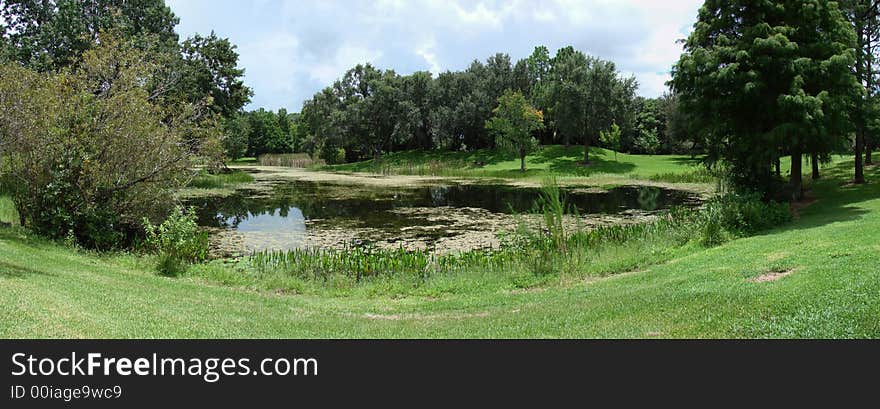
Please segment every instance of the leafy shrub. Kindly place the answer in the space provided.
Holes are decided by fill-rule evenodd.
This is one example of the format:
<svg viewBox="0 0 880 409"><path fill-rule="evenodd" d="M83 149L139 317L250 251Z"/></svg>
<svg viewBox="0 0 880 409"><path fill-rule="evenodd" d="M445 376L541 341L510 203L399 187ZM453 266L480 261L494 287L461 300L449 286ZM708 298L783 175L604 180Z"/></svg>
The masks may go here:
<svg viewBox="0 0 880 409"><path fill-rule="evenodd" d="M705 245L717 245L726 240L728 236L749 236L791 221L791 214L786 204L782 203L762 201L760 195L753 193L744 194L738 193L730 193L710 200L701 213L702 236L700 242Z"/></svg>
<svg viewBox="0 0 880 409"><path fill-rule="evenodd" d="M158 253L160 257L160 262L158 266L160 273L167 275L176 275L184 271L188 263L195 263L203 261L207 258L208 248L208 233L199 230L193 208L184 209L177 205L166 220L158 226L154 226L148 219L144 219L143 223L146 234L145 246L149 249Z"/></svg>
<svg viewBox="0 0 880 409"><path fill-rule="evenodd" d="M58 240L72 239L79 245L89 248L110 249L128 246L141 233L140 219L162 213L172 192L179 187L195 156L208 157L217 139L213 121L201 119L200 107L175 99L165 99L161 92L153 96L147 86L165 74L143 51L126 42L102 35L101 41L83 54L76 66L63 72L38 73L14 64L0 64L0 149L3 153L2 173L15 183L5 187L13 201L21 224L37 233Z"/></svg>

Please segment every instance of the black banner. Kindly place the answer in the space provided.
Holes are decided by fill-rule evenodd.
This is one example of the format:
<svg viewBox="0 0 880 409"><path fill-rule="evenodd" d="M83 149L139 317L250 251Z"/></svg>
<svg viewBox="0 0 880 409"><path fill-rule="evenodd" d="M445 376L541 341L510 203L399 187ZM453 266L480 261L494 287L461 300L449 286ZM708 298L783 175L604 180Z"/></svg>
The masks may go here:
<svg viewBox="0 0 880 409"><path fill-rule="evenodd" d="M877 384L878 344L874 342L717 341L713 342L683 341L292 341L221 340L177 341L147 340L115 341L57 341L1 341L3 407L119 407L196 404L200 407L251 406L278 402L286 407L307 403L333 407L345 404L408 406L466 403L478 398L497 404L596 402L600 399L618 404L681 402L714 395L714 402L745 401L769 392L766 398L788 403L832 397L837 404L863 398L871 399Z"/></svg>

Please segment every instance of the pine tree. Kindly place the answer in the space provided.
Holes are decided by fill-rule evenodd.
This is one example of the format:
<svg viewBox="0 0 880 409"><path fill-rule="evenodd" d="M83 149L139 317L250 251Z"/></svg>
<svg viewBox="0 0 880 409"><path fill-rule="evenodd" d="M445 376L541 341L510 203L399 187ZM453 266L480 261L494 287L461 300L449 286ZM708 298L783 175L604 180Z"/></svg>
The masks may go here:
<svg viewBox="0 0 880 409"><path fill-rule="evenodd" d="M685 51L674 68L671 84L681 97L681 109L687 112L694 126L706 133L709 164L723 162L734 185L771 194L773 190L771 166L781 152L791 155L792 169L790 183L793 200L802 198L802 156L815 154L820 158L828 155L848 135L853 103L863 91L851 71L854 61L855 36L835 2L816 0L790 0L770 2L707 0L701 9L695 29L685 43Z"/></svg>

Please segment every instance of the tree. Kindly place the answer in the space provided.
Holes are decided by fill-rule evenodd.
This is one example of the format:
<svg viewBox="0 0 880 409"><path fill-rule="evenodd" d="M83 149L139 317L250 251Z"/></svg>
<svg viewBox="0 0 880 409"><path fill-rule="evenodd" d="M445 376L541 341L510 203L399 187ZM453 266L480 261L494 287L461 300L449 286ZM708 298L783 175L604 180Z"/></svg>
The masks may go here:
<svg viewBox="0 0 880 409"><path fill-rule="evenodd" d="M660 99L660 105L666 121L665 126L665 132L663 140L664 151L667 153L675 153L680 154L689 153L692 155L702 152L702 148L705 144L701 142L699 133L689 131L687 113L681 111L679 108L678 96L673 93L665 93Z"/></svg>
<svg viewBox="0 0 880 409"><path fill-rule="evenodd" d="M631 135L626 142L631 152L653 154L663 151L668 147L664 142L666 138L666 127L667 123L666 112L661 99L647 98L637 97L634 102L634 118L635 122Z"/></svg>
<svg viewBox="0 0 880 409"><path fill-rule="evenodd" d="M252 90L243 83L244 69L238 67L238 54L235 46L227 39L219 37L212 31L209 36L205 37L197 34L183 42L181 46L184 70L181 87L190 101L207 100L213 112L225 118L230 118L249 102L253 94Z"/></svg>
<svg viewBox="0 0 880 409"><path fill-rule="evenodd" d="M403 96L403 87L401 78L392 70L382 71L369 64L358 65L350 70L338 81L334 85L333 90L337 98L341 101L341 115L344 119L336 123L350 147L347 151L356 151L378 160L384 150L390 149L393 145L409 137L417 126L418 110L411 101L406 100Z"/></svg>
<svg viewBox="0 0 880 409"><path fill-rule="evenodd" d="M431 113L435 108L431 95L431 86L433 79L430 72L420 71L402 78L402 97L412 106L414 117L413 118L414 134L409 146L420 149L432 149L432 136Z"/></svg>
<svg viewBox="0 0 880 409"><path fill-rule="evenodd" d="M602 131L600 134L600 140L605 146L614 151L615 161L617 160L617 154L620 149L621 143L621 129L615 122L609 131Z"/></svg>
<svg viewBox="0 0 880 409"><path fill-rule="evenodd" d="M126 245L141 234L141 218L159 216L171 200L171 193L188 181L194 155L214 154L217 134L211 123L198 120L206 107L190 104L158 105L143 81L159 68L128 42L102 35L100 44L87 50L75 68L56 73L38 73L13 63L0 65L0 149L4 154L4 185L11 188L11 195L23 225L52 238L74 238L83 246L103 249Z"/></svg>
<svg viewBox="0 0 880 409"><path fill-rule="evenodd" d="M857 100L863 91L849 70L855 60L851 50L855 45L853 33L834 2L795 0L764 2L707 0L700 10L695 29L685 43L685 50L673 71L672 86L679 96L681 109L688 114L694 128L706 133L709 165L722 161L736 187L759 190L769 195L772 189L770 166L782 151L792 157L791 191L794 199L802 198L802 155L806 153L826 154L836 139L848 133L852 101Z"/></svg>
<svg viewBox="0 0 880 409"><path fill-rule="evenodd" d="M589 57L571 47L567 47L559 50L553 61L551 88L549 92L550 105L555 124L563 135L564 140L567 146L572 136L580 136L584 145L584 164L589 165L589 148L592 142L599 138L599 132L610 128L613 123L626 124L630 122L629 114L637 85L634 78L622 78L613 63Z"/></svg>
<svg viewBox="0 0 880 409"><path fill-rule="evenodd" d="M491 108L489 108L489 115L485 116L479 106L485 103L482 92L478 88L476 75L472 68L480 62L473 62L471 71L442 73L431 84L431 97L434 108L430 115L434 145L446 149L476 148L482 140L481 134L485 133L484 124L491 114ZM475 127L479 123L479 130Z"/></svg>
<svg viewBox="0 0 880 409"><path fill-rule="evenodd" d="M292 152L290 135L284 132L279 122L277 114L271 111L261 108L246 114L248 121L247 129L249 130L248 147L248 155L256 157L268 153L283 153Z"/></svg>
<svg viewBox="0 0 880 409"><path fill-rule="evenodd" d="M537 130L543 129L543 113L533 108L521 93L508 91L498 98L498 105L493 111L494 116L486 122L486 128L496 137L496 145L503 150L516 153L521 161L521 171L526 172L525 157L538 146L537 140L533 137L532 133Z"/></svg>
<svg viewBox="0 0 880 409"><path fill-rule="evenodd" d="M298 123L302 133L306 135L302 143L302 149L314 157L320 157L332 165L339 156L334 154L344 147L340 129L344 123L342 102L336 95L333 88L327 87L304 103Z"/></svg>
<svg viewBox="0 0 880 409"><path fill-rule="evenodd" d="M634 98L637 85L634 77L626 78L621 77L612 61L595 60L589 69L586 93L584 124L585 133L584 138L584 164L589 165L589 149L592 140L597 139L600 131L610 128L614 123L627 124L631 121L630 115L632 102Z"/></svg>
<svg viewBox="0 0 880 409"><path fill-rule="evenodd" d="M561 134L565 145L569 146L572 138L581 137L583 130L584 116L586 112L586 99L587 71L591 62L587 56L571 47L566 47L559 50L553 59L550 74L551 78L546 98L548 109L553 119L553 123Z"/></svg>
<svg viewBox="0 0 880 409"><path fill-rule="evenodd" d="M244 114L238 114L222 122L223 137L223 145L226 157L231 160L236 160L245 156L249 150L249 140L251 132L247 116Z"/></svg>
<svg viewBox="0 0 880 409"><path fill-rule="evenodd" d="M1 0L0 5L0 20L4 21L2 36L6 39L11 50L12 59L39 71L53 70L71 65L87 50L94 46L101 32L111 30L124 40L138 40L140 48L150 47L165 50L176 50L178 37L174 30L179 20L165 4L163 0Z"/></svg>
<svg viewBox="0 0 880 409"><path fill-rule="evenodd" d="M875 88L877 73L874 66L876 61L875 56L880 35L880 2L873 0L844 0L840 2L841 9L856 33L855 63L854 70L857 81L865 87L866 91L856 102L856 109L853 116L855 127L854 153L855 157L854 176L854 183L865 183L864 166L865 162L870 163L872 138L868 135L877 126L872 126L880 116L877 109L878 100Z"/></svg>

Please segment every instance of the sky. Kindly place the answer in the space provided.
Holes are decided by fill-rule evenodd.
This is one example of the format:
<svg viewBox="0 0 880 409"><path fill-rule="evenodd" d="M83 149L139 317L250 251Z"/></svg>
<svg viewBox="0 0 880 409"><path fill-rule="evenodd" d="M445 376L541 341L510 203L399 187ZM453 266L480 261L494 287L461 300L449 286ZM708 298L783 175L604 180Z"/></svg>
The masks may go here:
<svg viewBox="0 0 880 409"><path fill-rule="evenodd" d="M690 32L702 0L590 0L494 1L440 0L311 1L301 0L166 0L180 20L177 30L182 39L197 33L207 34L213 31L237 45L240 56L239 65L245 69L245 83L255 91L248 108L286 109L299 112L303 102L334 81L356 64L368 62L381 69L393 69L401 75L424 69L433 73L463 70L475 59L484 60L498 52L508 53L514 62L531 54L536 45L546 45L554 55L556 49L569 45L588 54L615 62L622 73L635 76L640 85L638 94L647 97L658 97L665 91L670 69L681 53L681 45L676 42Z"/></svg>

